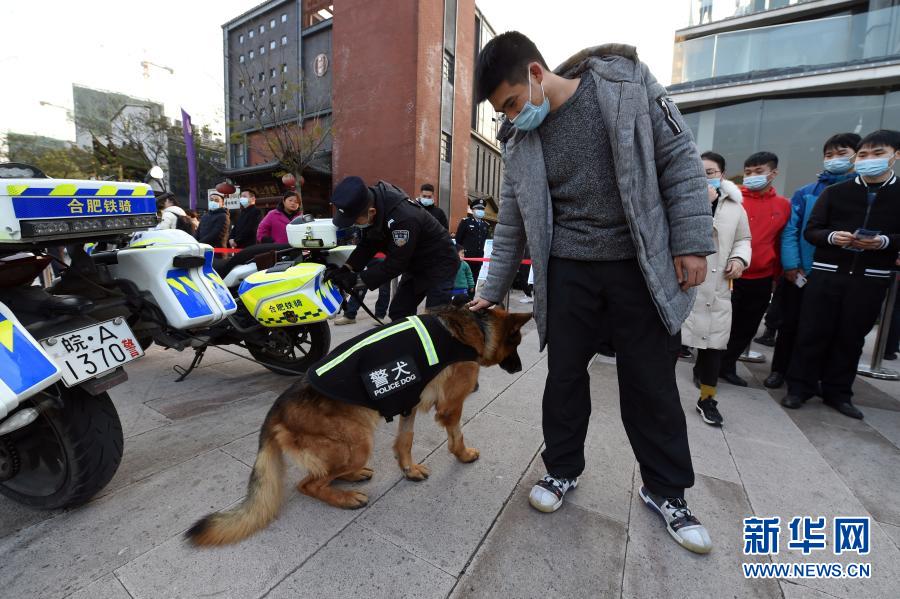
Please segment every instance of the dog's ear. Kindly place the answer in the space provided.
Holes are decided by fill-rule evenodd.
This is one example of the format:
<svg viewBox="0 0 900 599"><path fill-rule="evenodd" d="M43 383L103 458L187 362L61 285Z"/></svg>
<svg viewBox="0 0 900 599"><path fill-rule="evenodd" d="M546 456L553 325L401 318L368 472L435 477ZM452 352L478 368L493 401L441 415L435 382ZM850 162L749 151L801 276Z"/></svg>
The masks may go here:
<svg viewBox="0 0 900 599"><path fill-rule="evenodd" d="M525 312L523 313L508 313L507 319L510 332L514 332L520 329L532 318L533 314L530 312Z"/></svg>
<svg viewBox="0 0 900 599"><path fill-rule="evenodd" d="M451 307L456 308L461 308L467 305L469 301L467 297L463 295L458 295L451 298L451 302L450 303Z"/></svg>

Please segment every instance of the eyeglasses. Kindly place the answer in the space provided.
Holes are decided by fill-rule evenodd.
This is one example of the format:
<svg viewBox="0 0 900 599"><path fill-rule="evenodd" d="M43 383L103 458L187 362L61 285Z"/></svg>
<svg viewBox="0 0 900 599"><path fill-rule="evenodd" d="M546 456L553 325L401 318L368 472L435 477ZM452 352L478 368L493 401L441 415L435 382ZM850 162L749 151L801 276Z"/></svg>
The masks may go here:
<svg viewBox="0 0 900 599"><path fill-rule="evenodd" d="M718 170L707 169L705 172L706 176L709 177L715 176L722 173Z"/></svg>

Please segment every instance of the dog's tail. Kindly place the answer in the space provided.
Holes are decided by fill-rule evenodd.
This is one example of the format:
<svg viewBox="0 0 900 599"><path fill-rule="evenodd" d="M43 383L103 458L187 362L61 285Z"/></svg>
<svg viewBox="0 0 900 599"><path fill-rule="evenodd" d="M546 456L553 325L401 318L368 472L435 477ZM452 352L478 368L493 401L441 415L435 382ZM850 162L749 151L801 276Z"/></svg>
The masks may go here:
<svg viewBox="0 0 900 599"><path fill-rule="evenodd" d="M234 543L247 537L271 523L278 513L283 497L283 488L284 462L280 445L266 422L261 433L260 448L249 480L247 496L241 504L227 511L209 514L194 524L184 535L194 544L201 546L210 546Z"/></svg>

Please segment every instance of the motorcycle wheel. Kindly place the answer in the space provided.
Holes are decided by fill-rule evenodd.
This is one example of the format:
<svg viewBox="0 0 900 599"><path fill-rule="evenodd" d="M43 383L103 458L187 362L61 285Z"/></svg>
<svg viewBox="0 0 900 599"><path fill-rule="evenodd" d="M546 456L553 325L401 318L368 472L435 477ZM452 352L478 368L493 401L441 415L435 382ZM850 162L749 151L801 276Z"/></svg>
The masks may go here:
<svg viewBox="0 0 900 599"><path fill-rule="evenodd" d="M271 371L286 376L295 376L306 371L309 367L329 352L331 334L327 321L307 325L267 329L264 346L247 344L251 355Z"/></svg>
<svg viewBox="0 0 900 599"><path fill-rule="evenodd" d="M0 469L0 494L26 506L41 509L56 509L79 505L89 500L111 480L121 461L123 450L123 432L117 412L107 392L94 397L79 387L67 388L59 383L22 403L35 409L40 413L35 421L21 429L0 437L0 465L7 466Z"/></svg>

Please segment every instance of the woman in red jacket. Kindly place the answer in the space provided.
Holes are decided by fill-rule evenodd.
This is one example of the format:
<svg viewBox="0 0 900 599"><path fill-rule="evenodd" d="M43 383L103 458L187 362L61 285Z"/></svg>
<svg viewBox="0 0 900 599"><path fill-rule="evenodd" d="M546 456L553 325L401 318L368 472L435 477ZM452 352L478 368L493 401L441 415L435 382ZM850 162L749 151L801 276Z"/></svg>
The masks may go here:
<svg viewBox="0 0 900 599"><path fill-rule="evenodd" d="M299 192L289 191L284 194L276 209L270 211L261 221L257 231L257 242L262 243L288 243L286 227L293 219L302 214L302 201Z"/></svg>

